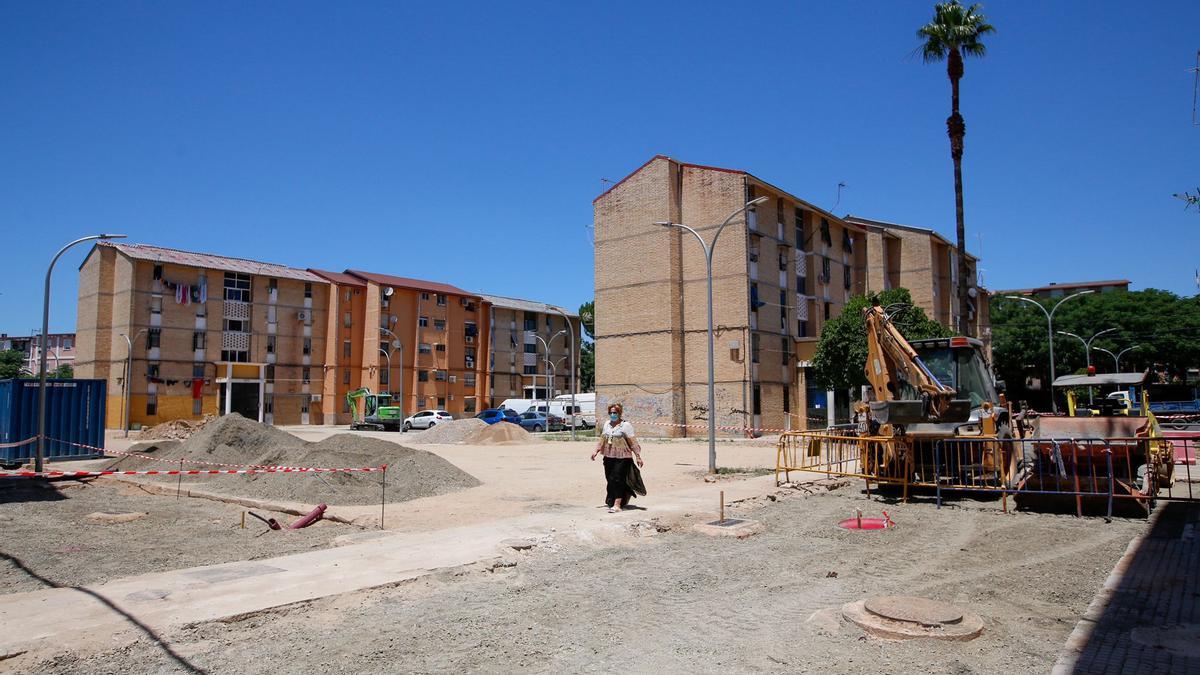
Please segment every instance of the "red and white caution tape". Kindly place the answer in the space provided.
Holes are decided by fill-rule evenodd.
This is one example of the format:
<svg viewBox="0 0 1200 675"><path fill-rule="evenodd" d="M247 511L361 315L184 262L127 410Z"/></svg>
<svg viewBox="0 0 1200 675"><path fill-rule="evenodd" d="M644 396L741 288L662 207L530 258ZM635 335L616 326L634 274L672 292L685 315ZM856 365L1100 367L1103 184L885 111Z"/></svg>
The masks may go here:
<svg viewBox="0 0 1200 675"><path fill-rule="evenodd" d="M676 428L691 428L708 430L708 425L683 424L628 420L637 424L648 426L656 426ZM732 431L757 431L775 433L782 433L795 430L746 427L736 426L727 426L719 425L715 427L719 430Z"/></svg>
<svg viewBox="0 0 1200 675"><path fill-rule="evenodd" d="M268 470L311 471L325 472L332 471L339 471L343 469L333 469L302 467L295 467L275 465L255 465L212 462L187 458L171 458L159 457L95 447L79 443L67 441L57 441L70 445L114 456L129 457L164 463L178 464L181 460L184 464L194 464L210 466L245 469L254 469L264 471Z"/></svg>
<svg viewBox="0 0 1200 675"><path fill-rule="evenodd" d="M94 471L50 471L36 472L32 471L0 472L0 477L48 478L55 477L70 477L74 478L110 476L151 475L176 476L193 475L246 475L272 473L357 473L382 472L386 470L386 464L379 467L347 468L278 468L266 469L174 470L124 471L116 470Z"/></svg>

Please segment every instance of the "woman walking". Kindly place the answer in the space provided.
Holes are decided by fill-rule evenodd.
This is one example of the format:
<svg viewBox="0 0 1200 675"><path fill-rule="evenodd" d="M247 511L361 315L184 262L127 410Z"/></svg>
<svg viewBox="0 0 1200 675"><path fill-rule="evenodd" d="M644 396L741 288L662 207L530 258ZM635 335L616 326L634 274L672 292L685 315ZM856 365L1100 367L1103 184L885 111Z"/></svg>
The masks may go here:
<svg viewBox="0 0 1200 675"><path fill-rule="evenodd" d="M610 513L618 512L637 495L646 496L646 492L638 467L644 466L632 424L622 419L623 409L620 404L611 404L608 408L609 419L604 424L599 442L591 457L594 462L597 455L603 454L603 463L607 485L606 504Z"/></svg>

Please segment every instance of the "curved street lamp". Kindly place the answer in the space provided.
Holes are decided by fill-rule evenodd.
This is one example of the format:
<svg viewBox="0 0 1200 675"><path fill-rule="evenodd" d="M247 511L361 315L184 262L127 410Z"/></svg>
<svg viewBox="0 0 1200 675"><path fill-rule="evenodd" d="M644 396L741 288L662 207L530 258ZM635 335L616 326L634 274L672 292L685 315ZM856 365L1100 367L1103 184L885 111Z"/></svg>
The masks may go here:
<svg viewBox="0 0 1200 675"><path fill-rule="evenodd" d="M576 440L576 431L575 427L576 417L575 411L576 407L577 385L576 348L575 330L571 323L570 319L566 312L560 308L546 304L546 308L561 315L564 319L570 340L569 345L571 364L571 427L570 432L572 441Z"/></svg>
<svg viewBox="0 0 1200 675"><path fill-rule="evenodd" d="M400 351L399 369L398 394L397 398L400 411L401 420L404 420L404 409L405 405L404 396L403 353L403 347L402 343L396 334L386 328L380 327L380 332L385 333L393 338L391 346ZM394 385L391 378L390 350L385 350L381 348L387 359L388 377L389 381L388 385L390 391Z"/></svg>
<svg viewBox="0 0 1200 675"><path fill-rule="evenodd" d="M1082 342L1085 347L1085 351L1086 365L1088 366L1089 372L1092 364L1090 358L1091 344L1098 336L1118 330L1116 327L1102 330L1094 334L1089 338L1085 339L1077 334L1065 331L1058 331L1056 333L1074 337ZM1089 386L1089 405L1093 404L1093 391L1091 386Z"/></svg>
<svg viewBox="0 0 1200 675"><path fill-rule="evenodd" d="M123 399L123 422L124 436L128 439L129 427L130 387L130 380L132 373L132 340L136 340L141 334L148 330L144 328L137 331L132 339L127 335L123 333L119 334L127 342L127 357L125 365L125 373L123 383L124 394Z"/></svg>
<svg viewBox="0 0 1200 675"><path fill-rule="evenodd" d="M1116 354L1111 351L1100 347L1095 347L1096 351L1101 351L1108 354L1114 358L1114 365L1116 373L1120 373L1119 362L1120 364L1120 357L1130 350L1138 349L1142 345L1136 344L1122 350Z"/></svg>
<svg viewBox="0 0 1200 675"><path fill-rule="evenodd" d="M766 201L767 197L763 196L749 201L730 214L718 227L711 243L706 243L696 230L686 225L667 221L658 221L653 224L669 228L673 227L688 231L694 236L704 251L706 261L708 322L707 332L708 368L708 427L709 462L708 473L713 474L717 472L715 439L716 429L715 379L713 288L713 254L718 238L725 227L737 216Z"/></svg>
<svg viewBox="0 0 1200 675"><path fill-rule="evenodd" d="M1040 309L1046 316L1048 323L1048 333L1050 368L1050 377L1049 390L1051 398L1052 412L1057 412L1056 400L1054 396L1053 385L1056 376L1054 359L1053 338L1054 334L1053 325L1053 315L1061 305L1068 300L1095 292L1091 290L1085 290L1063 298L1049 311L1042 305L1034 300L1023 296L1002 296L1008 299L1013 299L1029 303Z"/></svg>
<svg viewBox="0 0 1200 675"><path fill-rule="evenodd" d="M45 454L45 423L47 364L47 337L49 317L51 281L53 269L58 259L69 249L75 245L86 241L125 238L124 234L98 234L79 238L62 247L53 258L47 270L44 287L43 316L40 343L39 387L38 404L38 434L35 461L35 472L42 472Z"/></svg>

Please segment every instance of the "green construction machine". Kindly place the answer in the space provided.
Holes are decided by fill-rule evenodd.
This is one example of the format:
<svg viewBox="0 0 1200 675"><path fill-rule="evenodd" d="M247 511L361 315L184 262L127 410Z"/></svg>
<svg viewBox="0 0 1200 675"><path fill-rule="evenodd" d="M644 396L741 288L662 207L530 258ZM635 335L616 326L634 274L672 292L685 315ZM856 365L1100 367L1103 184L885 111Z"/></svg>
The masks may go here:
<svg viewBox="0 0 1200 675"><path fill-rule="evenodd" d="M362 388L351 392L346 395L346 400L351 410L353 417L350 428L354 430L400 431L403 418L401 407L390 405L392 396L386 393L375 394L368 388ZM360 414L358 404L360 398L363 402L363 409Z"/></svg>

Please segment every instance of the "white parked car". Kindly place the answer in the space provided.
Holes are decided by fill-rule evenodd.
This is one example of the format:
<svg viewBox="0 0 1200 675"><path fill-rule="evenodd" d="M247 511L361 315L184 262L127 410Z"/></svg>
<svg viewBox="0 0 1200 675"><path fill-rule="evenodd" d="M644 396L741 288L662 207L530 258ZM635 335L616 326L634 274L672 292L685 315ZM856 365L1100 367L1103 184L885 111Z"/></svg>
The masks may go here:
<svg viewBox="0 0 1200 675"><path fill-rule="evenodd" d="M403 421L402 431L408 431L412 429L428 429L440 422L449 421L454 419L450 413L440 410L427 410L416 413Z"/></svg>

